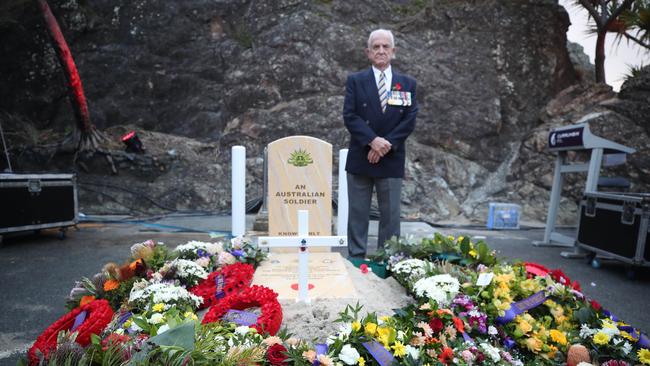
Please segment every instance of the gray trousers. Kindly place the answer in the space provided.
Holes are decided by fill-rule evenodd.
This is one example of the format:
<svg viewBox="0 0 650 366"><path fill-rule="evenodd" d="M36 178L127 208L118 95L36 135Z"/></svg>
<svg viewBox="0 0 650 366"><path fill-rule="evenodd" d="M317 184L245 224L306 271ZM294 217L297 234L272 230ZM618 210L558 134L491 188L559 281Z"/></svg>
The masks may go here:
<svg viewBox="0 0 650 366"><path fill-rule="evenodd" d="M382 248L385 241L394 236L400 237L400 211L402 178L375 178L347 173L348 199L349 205L348 232L348 252L351 257L365 257L367 250L369 217L373 188L376 188L378 205L380 216L378 232L378 248Z"/></svg>

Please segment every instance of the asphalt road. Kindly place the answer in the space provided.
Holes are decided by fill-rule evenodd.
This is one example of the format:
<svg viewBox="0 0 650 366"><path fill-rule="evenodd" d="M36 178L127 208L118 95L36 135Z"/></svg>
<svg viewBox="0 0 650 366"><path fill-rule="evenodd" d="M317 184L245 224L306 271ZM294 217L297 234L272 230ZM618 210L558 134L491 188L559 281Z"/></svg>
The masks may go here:
<svg viewBox="0 0 650 366"><path fill-rule="evenodd" d="M76 280L94 275L107 261L121 263L128 257L130 245L149 239L161 241L172 247L190 240L210 240L209 230L228 230L229 217L200 216L195 217L173 217L134 223L97 222L80 224L77 229L70 229L65 240L58 240L56 230L44 231L37 235L31 234L12 235L5 238L0 250L0 308L4 310L0 314L0 365L15 365L18 359L23 356L38 335L50 324L65 314L65 299ZM626 267L616 262L603 262L599 269L594 268L582 260L572 260L561 257L559 253L567 248L547 247L534 247L531 240L542 240L543 229L508 231L488 231L479 227L451 228L433 228L423 223L404 223L403 233L427 234L438 230L446 234L476 236L483 236L489 245L498 251L502 258L519 259L537 262L551 268L560 268L572 279L580 281L586 295L597 300L605 307L624 320L645 331L650 331L650 314L647 310L650 299L650 271L646 268L638 268L634 279L629 279L626 274ZM375 229L377 223L372 223L371 234Z"/></svg>

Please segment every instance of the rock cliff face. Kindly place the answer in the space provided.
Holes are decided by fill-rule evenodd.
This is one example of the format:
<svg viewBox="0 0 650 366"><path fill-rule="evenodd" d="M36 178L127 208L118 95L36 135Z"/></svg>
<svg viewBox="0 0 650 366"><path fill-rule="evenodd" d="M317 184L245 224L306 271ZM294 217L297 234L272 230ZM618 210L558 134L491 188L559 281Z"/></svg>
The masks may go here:
<svg viewBox="0 0 650 366"><path fill-rule="evenodd" d="M566 45L567 13L554 0L472 1L372 1L253 1L249 0L135 1L65 1L50 1L69 42L82 77L94 122L116 140L127 124L138 130L148 150L144 156L120 153L115 158L119 173L113 176L100 160L85 163L80 173L83 212L117 212L129 208L152 213L162 210L229 210L229 147L238 144L248 147L248 197L262 196L263 147L273 140L290 135L310 135L333 143L335 151L347 147L348 135L342 124L343 89L347 73L369 67L363 52L369 31L382 26L394 30L398 51L394 66L418 79L419 116L416 131L409 140L407 171L403 193L404 215L435 221L484 220L488 201L501 200L523 204L526 219L544 220L553 158L542 150L549 127L574 122L593 107L611 111L621 120L603 132L617 140L619 131L629 131L630 143L642 144L644 109L630 112L628 107L648 100L624 89L618 102L602 108L596 101L615 97L611 92L578 84L581 75L573 68ZM15 57L0 61L0 79L11 87L0 91L0 107L18 131L16 120L30 120L37 130L64 133L73 120L57 64L36 9L24 9L25 24L8 26L0 38L4 53ZM23 159L15 164L24 169L43 169L37 148L13 146L12 154ZM641 187L646 187L650 179L640 159L632 169ZM70 170L69 157L56 155L50 166ZM566 109L563 104L580 96L587 104ZM603 125L608 125L611 117L602 117ZM570 218L572 207L562 213Z"/></svg>

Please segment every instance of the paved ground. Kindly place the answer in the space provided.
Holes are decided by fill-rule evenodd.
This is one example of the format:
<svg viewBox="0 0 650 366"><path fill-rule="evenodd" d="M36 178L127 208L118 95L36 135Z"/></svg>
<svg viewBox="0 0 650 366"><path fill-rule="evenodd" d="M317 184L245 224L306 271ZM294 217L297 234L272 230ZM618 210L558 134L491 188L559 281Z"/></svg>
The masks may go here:
<svg viewBox="0 0 650 366"><path fill-rule="evenodd" d="M177 216L126 223L118 218L100 217L93 219L102 220L79 224L78 230L71 229L65 241L56 238L57 231L44 231L38 235L19 235L6 237L0 252L0 306L3 310L0 316L0 365L15 365L42 330L65 313L65 299L76 280L94 275L107 262L114 261L120 263L127 258L129 248L133 243L151 239L165 242L171 247L191 239L210 240L209 231L229 231L229 218L212 216ZM425 223L403 223L403 234L411 233L421 236L440 231L446 234L475 236L483 236L489 245L498 251L503 258L528 260L537 262L552 268L561 268L570 278L580 281L586 294L596 299L621 318L646 332L650 331L650 314L647 310L650 299L650 272L645 268L638 269L634 280L627 279L625 266L614 262L603 262L600 269L593 268L582 260L568 260L559 255L566 248L548 247L534 247L530 241L543 239L543 230L538 228L513 231L488 231L479 227L467 227L463 228L443 227L433 228ZM371 225L371 233L376 232L376 221Z"/></svg>

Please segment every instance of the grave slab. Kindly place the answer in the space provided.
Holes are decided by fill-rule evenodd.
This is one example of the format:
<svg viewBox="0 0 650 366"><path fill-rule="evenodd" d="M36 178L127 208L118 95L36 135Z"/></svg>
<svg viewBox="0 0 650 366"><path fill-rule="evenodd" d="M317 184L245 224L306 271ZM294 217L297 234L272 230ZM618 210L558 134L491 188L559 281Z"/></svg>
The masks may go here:
<svg viewBox="0 0 650 366"><path fill-rule="evenodd" d="M308 281L309 287L308 293L311 300L325 299L335 299L339 298L352 299L358 298L357 292L351 280L343 258L340 253L332 252L309 253L309 277ZM253 284L268 286L279 294L278 298L282 300L293 300L297 298L298 292L298 252L290 253L269 253L269 257L257 269L254 276Z"/></svg>

